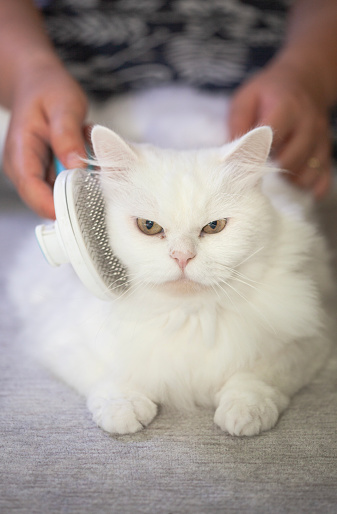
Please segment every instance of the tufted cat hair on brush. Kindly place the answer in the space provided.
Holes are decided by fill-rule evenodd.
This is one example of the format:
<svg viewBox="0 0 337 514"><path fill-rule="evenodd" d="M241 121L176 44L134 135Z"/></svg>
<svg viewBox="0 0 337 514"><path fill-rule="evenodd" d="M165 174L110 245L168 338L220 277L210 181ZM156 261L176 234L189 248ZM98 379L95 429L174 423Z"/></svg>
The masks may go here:
<svg viewBox="0 0 337 514"><path fill-rule="evenodd" d="M106 204L106 218L110 242L114 252L128 270L130 289L110 302L100 300L87 292L70 267L48 268L32 247L24 252L11 287L27 325L26 336L36 341L36 354L58 376L85 396L94 420L103 430L113 434L134 433L148 426L155 417L161 404L183 410L201 406L214 408L214 423L231 435L252 436L272 428L296 392L311 380L324 363L329 351L322 297L329 275L325 244L316 227L306 214L310 206L306 195L294 189L267 161L273 135L270 127L259 127L233 142L214 148L176 150L127 142L110 129L97 125L92 129L92 141Z"/></svg>

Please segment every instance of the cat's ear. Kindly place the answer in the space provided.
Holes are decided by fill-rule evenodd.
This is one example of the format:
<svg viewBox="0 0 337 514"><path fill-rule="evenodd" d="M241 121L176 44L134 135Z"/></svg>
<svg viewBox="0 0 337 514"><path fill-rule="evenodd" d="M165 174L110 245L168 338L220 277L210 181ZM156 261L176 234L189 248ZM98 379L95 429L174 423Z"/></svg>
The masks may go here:
<svg viewBox="0 0 337 514"><path fill-rule="evenodd" d="M271 127L263 126L254 129L235 141L232 142L228 148L224 147L225 153L223 156L224 163L233 170L233 174L239 179L247 179L250 183L256 182L262 177L268 168L266 165L272 142L273 135Z"/></svg>
<svg viewBox="0 0 337 514"><path fill-rule="evenodd" d="M268 157L272 143L273 135L272 129L268 126L262 126L252 130L235 142L236 143L230 155L237 159L242 160L246 159L258 166L264 165Z"/></svg>
<svg viewBox="0 0 337 514"><path fill-rule="evenodd" d="M93 149L96 157L97 163L101 170L113 173L122 173L132 168L137 159L137 155L128 143L127 143L118 135L113 131L105 127L96 124L91 131L91 137Z"/></svg>

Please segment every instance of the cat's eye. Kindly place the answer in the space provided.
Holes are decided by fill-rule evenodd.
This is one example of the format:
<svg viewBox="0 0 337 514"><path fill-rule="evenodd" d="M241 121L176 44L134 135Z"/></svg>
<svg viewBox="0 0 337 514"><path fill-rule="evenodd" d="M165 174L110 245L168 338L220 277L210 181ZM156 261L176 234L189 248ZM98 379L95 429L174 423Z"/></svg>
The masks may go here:
<svg viewBox="0 0 337 514"><path fill-rule="evenodd" d="M139 228L144 234L149 235L155 235L160 233L164 230L163 229L159 224L153 221L140 218L137 218L137 224Z"/></svg>
<svg viewBox="0 0 337 514"><path fill-rule="evenodd" d="M227 223L227 219L226 218L218 220L214 221L213 221L209 223L203 227L202 232L209 234L219 233L220 232L224 229Z"/></svg>

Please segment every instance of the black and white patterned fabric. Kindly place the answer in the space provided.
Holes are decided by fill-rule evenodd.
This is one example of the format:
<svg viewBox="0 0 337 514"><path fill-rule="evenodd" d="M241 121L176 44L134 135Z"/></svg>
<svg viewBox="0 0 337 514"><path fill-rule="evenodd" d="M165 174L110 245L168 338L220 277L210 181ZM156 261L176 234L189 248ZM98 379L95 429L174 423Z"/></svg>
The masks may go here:
<svg viewBox="0 0 337 514"><path fill-rule="evenodd" d="M37 0L44 14L48 32L63 60L88 93L101 98L131 89L157 85L166 82L179 81L199 87L211 89L231 90L238 86L247 76L263 66L276 52L283 40L286 15L291 0Z"/></svg>

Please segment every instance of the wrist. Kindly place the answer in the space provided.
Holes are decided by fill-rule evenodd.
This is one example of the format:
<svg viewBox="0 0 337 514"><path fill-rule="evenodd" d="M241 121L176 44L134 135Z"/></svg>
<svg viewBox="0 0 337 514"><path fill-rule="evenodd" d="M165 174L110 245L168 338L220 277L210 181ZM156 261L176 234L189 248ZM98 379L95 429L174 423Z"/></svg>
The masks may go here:
<svg viewBox="0 0 337 514"><path fill-rule="evenodd" d="M24 80L39 63L52 63L58 59L51 42L45 30L43 19L34 4L33 0L0 0L0 63L1 67L0 80L0 102L10 108L12 104L13 93L19 84L19 82Z"/></svg>

